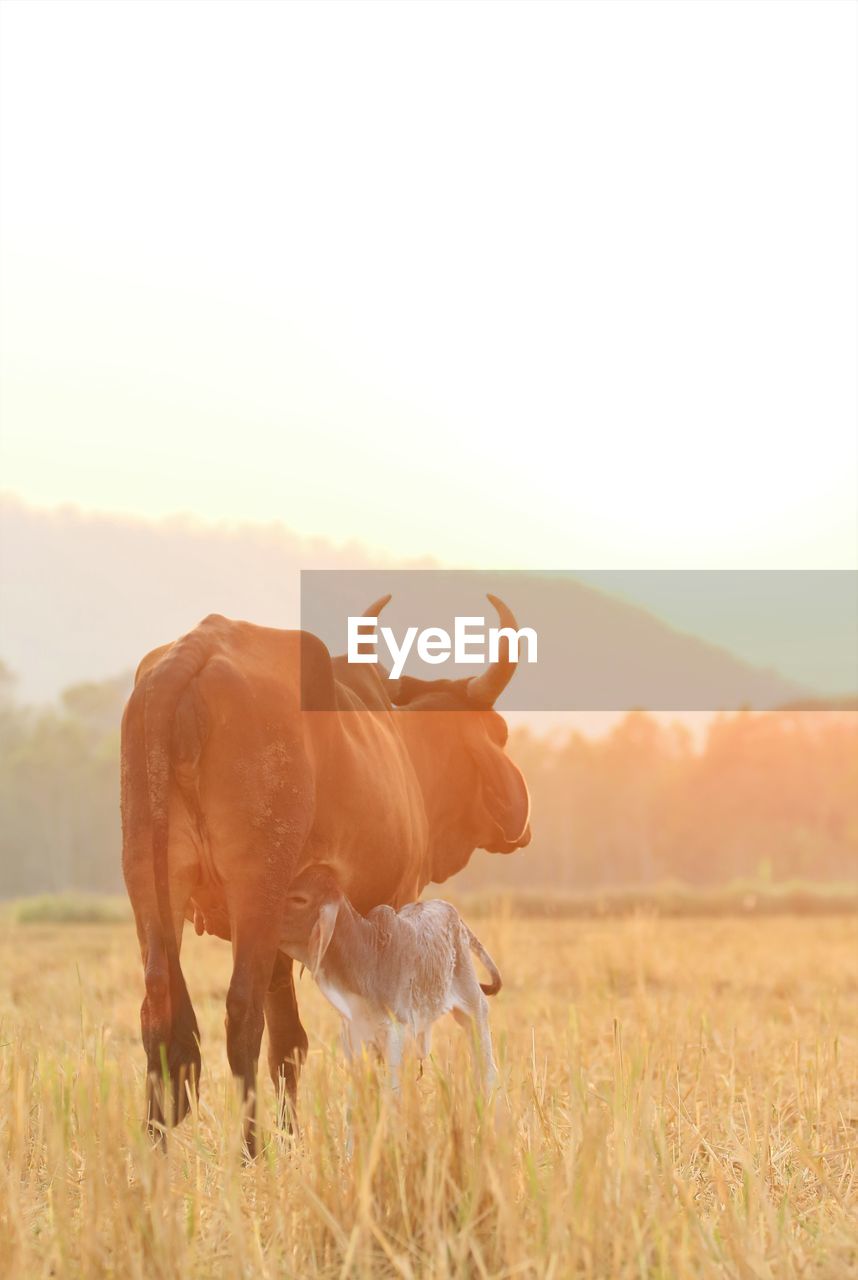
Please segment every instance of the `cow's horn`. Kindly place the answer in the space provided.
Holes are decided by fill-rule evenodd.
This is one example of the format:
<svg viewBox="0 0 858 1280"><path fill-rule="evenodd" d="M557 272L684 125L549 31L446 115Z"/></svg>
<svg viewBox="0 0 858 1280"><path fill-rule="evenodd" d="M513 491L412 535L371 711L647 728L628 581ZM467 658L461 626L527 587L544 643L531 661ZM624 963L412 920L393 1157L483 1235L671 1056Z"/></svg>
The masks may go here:
<svg viewBox="0 0 858 1280"><path fill-rule="evenodd" d="M375 601L363 612L362 616L366 618L377 618L392 597L390 592Z"/></svg>
<svg viewBox="0 0 858 1280"><path fill-rule="evenodd" d="M511 660L509 641L508 637L501 637L498 660L480 675L472 678L467 684L467 693L469 702L482 707L491 707L509 683L516 669L517 663ZM501 628L509 628L517 632L518 626L515 617L507 605L496 596L489 594L487 598L496 610Z"/></svg>

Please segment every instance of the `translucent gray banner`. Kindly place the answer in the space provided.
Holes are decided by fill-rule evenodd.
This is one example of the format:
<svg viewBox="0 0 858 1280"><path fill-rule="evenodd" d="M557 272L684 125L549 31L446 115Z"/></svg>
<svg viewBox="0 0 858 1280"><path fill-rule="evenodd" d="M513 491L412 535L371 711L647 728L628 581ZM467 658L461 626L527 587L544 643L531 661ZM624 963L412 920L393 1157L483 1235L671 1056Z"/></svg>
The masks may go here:
<svg viewBox="0 0 858 1280"><path fill-rule="evenodd" d="M510 608L521 634L518 669L497 704L508 711L704 711L773 708L798 705L850 709L858 708L858 574L850 571L514 571L498 572L417 570L309 571L301 574L301 628L323 639L333 655L347 655L336 667L347 679L375 664L384 681L397 673L425 680L472 678L487 666L498 615L486 597L492 593ZM355 622L375 600L392 595L376 622ZM305 695L305 706L319 697L316 688Z"/></svg>

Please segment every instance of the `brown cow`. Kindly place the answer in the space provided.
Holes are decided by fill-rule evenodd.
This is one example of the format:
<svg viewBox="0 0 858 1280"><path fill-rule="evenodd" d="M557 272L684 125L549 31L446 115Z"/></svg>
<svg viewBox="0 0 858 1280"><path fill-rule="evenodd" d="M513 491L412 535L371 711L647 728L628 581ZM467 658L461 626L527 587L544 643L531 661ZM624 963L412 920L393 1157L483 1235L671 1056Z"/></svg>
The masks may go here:
<svg viewBox="0 0 858 1280"><path fill-rule="evenodd" d="M233 943L233 971L226 1001L227 1053L247 1103L246 1142L255 1150L254 1093L263 1022L269 1029L269 1068L281 1098L281 1120L290 1117L308 1039L299 1020L290 958L281 951L281 921L289 882L310 862L328 865L359 912L413 902L428 882L445 880L464 866L476 847L507 854L529 843L529 795L522 775L504 753L508 728L491 706L515 672L507 644L498 661L477 677L453 681L382 680L375 666L350 665L306 632L269 629L212 615L182 638L147 655L140 665L122 724L123 870L135 917L145 974L141 1024L148 1069L148 1124L158 1132L188 1112L187 1085L196 1090L200 1069L199 1032L179 959L184 919ZM518 628L509 608L491 596L503 627ZM390 597L383 597L364 616L377 616ZM172 1086L167 1100L161 1086L166 1073Z"/></svg>

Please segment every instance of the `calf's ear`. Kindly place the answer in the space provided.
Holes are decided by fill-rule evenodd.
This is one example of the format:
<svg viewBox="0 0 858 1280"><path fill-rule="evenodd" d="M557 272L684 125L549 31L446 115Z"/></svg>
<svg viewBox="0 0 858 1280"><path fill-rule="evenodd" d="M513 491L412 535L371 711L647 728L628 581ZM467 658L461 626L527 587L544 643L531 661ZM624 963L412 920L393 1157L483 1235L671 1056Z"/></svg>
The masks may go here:
<svg viewBox="0 0 858 1280"><path fill-rule="evenodd" d="M314 977L317 973L331 941L339 910L339 901L328 901L321 907L318 918L311 931L308 948L308 966Z"/></svg>

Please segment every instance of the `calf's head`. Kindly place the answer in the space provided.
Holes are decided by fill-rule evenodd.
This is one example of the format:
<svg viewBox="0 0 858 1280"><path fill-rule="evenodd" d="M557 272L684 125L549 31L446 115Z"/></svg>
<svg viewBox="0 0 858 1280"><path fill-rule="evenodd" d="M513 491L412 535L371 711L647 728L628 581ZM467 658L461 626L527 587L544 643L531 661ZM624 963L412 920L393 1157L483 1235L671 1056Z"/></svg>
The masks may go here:
<svg viewBox="0 0 858 1280"><path fill-rule="evenodd" d="M331 941L339 912L344 902L344 896L336 878L328 867L321 865L309 865L293 880L287 896L281 928L281 948L295 959L306 965L314 975L318 972Z"/></svg>

